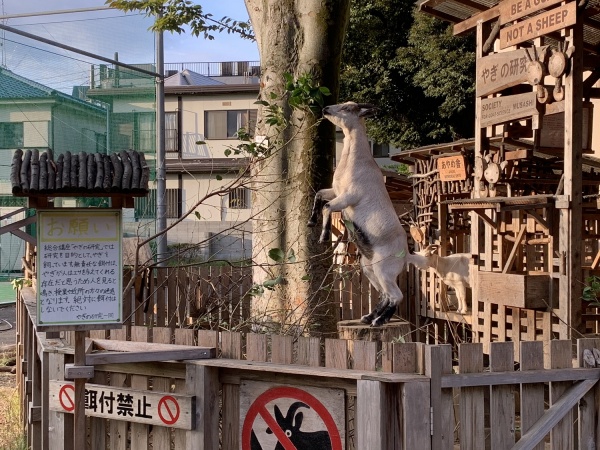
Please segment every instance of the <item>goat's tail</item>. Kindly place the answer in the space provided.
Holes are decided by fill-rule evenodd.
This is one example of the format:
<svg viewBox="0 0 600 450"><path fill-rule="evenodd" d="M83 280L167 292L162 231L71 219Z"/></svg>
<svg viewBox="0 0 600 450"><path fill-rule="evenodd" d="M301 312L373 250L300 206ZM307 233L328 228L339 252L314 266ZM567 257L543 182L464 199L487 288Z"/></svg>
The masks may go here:
<svg viewBox="0 0 600 450"><path fill-rule="evenodd" d="M406 257L406 261L408 264L412 264L418 268L420 269L425 270L429 267L427 258L425 256L415 253L409 253Z"/></svg>

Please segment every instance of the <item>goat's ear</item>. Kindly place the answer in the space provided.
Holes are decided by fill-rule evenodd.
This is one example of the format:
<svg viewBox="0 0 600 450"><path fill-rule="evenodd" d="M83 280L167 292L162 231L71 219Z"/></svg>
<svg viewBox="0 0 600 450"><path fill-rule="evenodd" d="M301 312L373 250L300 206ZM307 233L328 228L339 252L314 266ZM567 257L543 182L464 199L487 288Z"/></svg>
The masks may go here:
<svg viewBox="0 0 600 450"><path fill-rule="evenodd" d="M281 411L277 405L274 405L274 408L275 418L278 424L282 425L283 426L285 419Z"/></svg>
<svg viewBox="0 0 600 450"><path fill-rule="evenodd" d="M358 115L360 117L365 117L363 118L371 117L375 115L376 115L379 110L375 107L372 105L360 104L361 109Z"/></svg>
<svg viewBox="0 0 600 450"><path fill-rule="evenodd" d="M435 244L431 245L430 244L427 248L429 254L431 255L435 254L438 250L439 249L439 245Z"/></svg>
<svg viewBox="0 0 600 450"><path fill-rule="evenodd" d="M294 428L299 430L303 421L303 414L302 412L298 412L295 417L294 420Z"/></svg>

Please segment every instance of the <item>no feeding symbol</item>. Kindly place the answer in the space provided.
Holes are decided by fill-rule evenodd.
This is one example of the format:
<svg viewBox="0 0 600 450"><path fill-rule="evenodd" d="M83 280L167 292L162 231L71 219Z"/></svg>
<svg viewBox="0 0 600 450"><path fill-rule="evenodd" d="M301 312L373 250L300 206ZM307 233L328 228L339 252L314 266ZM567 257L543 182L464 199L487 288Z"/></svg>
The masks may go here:
<svg viewBox="0 0 600 450"><path fill-rule="evenodd" d="M64 409L65 411L70 412L74 411L75 407L75 400L74 402L75 394L75 390L73 385L67 384L60 388L59 395L59 400L60 404Z"/></svg>
<svg viewBox="0 0 600 450"><path fill-rule="evenodd" d="M167 425L172 425L176 423L179 418L180 414L180 409L179 405L177 401L174 397L170 396L165 396L160 399L158 406L158 414L162 422Z"/></svg>
<svg viewBox="0 0 600 450"><path fill-rule="evenodd" d="M242 430L241 443L242 450L263 450L255 432L262 432L266 430L252 430L256 420L259 415L268 426L266 433L275 435L279 444L276 448L287 450L342 450L342 442L339 431L332 416L326 407L315 397L306 391L294 387L287 386L271 388L259 395L250 406L245 417ZM326 429L321 431L304 431L302 425L304 413L312 409ZM288 407L282 409L277 405L283 401L287 404L291 400L295 401ZM274 403L274 416L267 406L270 402Z"/></svg>

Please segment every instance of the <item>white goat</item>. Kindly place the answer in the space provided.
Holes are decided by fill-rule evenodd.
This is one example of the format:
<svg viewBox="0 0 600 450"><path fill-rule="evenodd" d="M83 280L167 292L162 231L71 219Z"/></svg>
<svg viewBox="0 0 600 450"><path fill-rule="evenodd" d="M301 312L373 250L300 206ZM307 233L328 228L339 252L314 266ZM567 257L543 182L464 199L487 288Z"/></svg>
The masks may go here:
<svg viewBox="0 0 600 450"><path fill-rule="evenodd" d="M466 289L471 287L469 268L471 255L466 253L461 253L444 256L440 256L436 253L440 245L428 245L427 247L411 255L411 263L423 270L430 268L440 277L443 283L450 287L454 288L458 302L458 312L464 314L468 312L467 297L467 293Z"/></svg>
<svg viewBox="0 0 600 450"><path fill-rule="evenodd" d="M319 210L323 210L323 226L319 242L324 243L330 241L331 231L331 213L335 211L343 211L344 221L352 223L350 231L354 233L357 246L361 255L361 267L371 283L380 294L381 300L371 313L360 318L363 323L380 326L390 320L403 297L402 293L397 284L397 277L404 268L407 258L410 258L406 234L398 218L386 189L381 170L373 158L367 136L364 119L375 112L373 105L349 102L342 104L328 106L323 109L324 117L343 130L344 137L342 154L333 176L332 188L320 190L316 193L311 217L307 225L312 227L316 225Z"/></svg>

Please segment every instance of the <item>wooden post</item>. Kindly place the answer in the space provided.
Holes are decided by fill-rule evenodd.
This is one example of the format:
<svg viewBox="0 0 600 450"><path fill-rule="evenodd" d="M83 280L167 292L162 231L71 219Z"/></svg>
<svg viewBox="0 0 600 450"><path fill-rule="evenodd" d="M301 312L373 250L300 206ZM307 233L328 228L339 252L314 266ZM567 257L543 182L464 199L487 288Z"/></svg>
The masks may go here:
<svg viewBox="0 0 600 450"><path fill-rule="evenodd" d="M86 434L85 411L85 378L75 378L75 398L74 421L74 432L73 441L75 449L86 449ZM85 331L75 331L75 349L74 366L85 366L86 361L85 344Z"/></svg>
<svg viewBox="0 0 600 450"><path fill-rule="evenodd" d="M582 277L581 258L582 201L582 113L583 83L582 79L583 65L583 20L581 17L574 26L568 30L569 36L565 39L569 47L574 46L575 50L571 59L571 70L565 78L564 177L564 194L567 206L559 209L559 255L562 261L559 282L559 295L560 339L570 339L574 335L573 330L582 331L581 306Z"/></svg>
<svg viewBox="0 0 600 450"><path fill-rule="evenodd" d="M186 367L186 385L188 390L188 394L195 395L197 400L194 420L195 426L193 430L187 431L186 442L186 450L207 450L219 448L219 389L218 368L203 366L193 363L188 363Z"/></svg>
<svg viewBox="0 0 600 450"><path fill-rule="evenodd" d="M397 427L398 406L397 389L386 389L386 383L369 380L357 380L357 388L356 411L355 417L356 443L356 449L401 450L395 444L395 438Z"/></svg>

